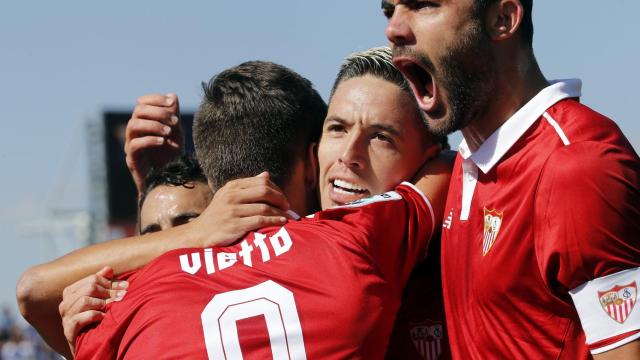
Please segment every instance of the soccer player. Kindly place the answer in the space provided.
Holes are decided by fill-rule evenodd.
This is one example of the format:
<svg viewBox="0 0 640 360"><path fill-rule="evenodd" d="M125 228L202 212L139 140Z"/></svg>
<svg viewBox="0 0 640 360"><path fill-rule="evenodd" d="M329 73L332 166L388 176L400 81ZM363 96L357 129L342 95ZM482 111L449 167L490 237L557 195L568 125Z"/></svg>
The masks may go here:
<svg viewBox="0 0 640 360"><path fill-rule="evenodd" d="M538 66L532 50L532 0L382 1L382 8L389 21L385 33L393 45L394 62L407 78L432 130L444 134L460 129L464 137L455 164L445 212L442 240L442 267L445 307L453 357L463 359L505 358L563 359L610 358L640 358L640 311L635 309L640 278L640 160L615 123L580 103L580 80L547 81Z"/></svg>
<svg viewBox="0 0 640 360"><path fill-rule="evenodd" d="M158 167L149 168L145 179L143 179L140 198L139 231L142 235L168 229L188 222L200 215L210 202L212 195L201 168L194 158L187 156L183 156ZM103 310L106 304L112 301L118 301L125 295L128 284L125 280L130 274L120 275L117 281L113 281L113 270L109 267L105 267L95 274L80 280L65 289L62 302L58 308L63 319L65 334L72 352L66 353L67 357L72 355L75 338L79 330L103 317ZM44 334L49 340L53 337L49 334ZM142 170L138 169L138 173L142 175Z"/></svg>
<svg viewBox="0 0 640 360"><path fill-rule="evenodd" d="M349 357L382 358L403 284L417 260L423 255L433 224L433 212L425 198L412 186L405 184L390 193L344 207L328 210L297 222L289 222L283 227L264 228L229 247L208 249L181 249L164 254L131 278L129 291L122 302L114 304L101 323L77 340L77 356L162 356L170 358L221 356L279 357L288 352L293 358L316 357ZM279 73L268 81L255 82L246 75L260 76L252 62L224 72L209 84L194 127L197 151L209 180L215 188L224 177L209 175L236 173L238 163L254 164L260 162L271 154L293 154L297 158L286 173L277 171L278 164L268 164L269 171L287 180L282 185L294 209L301 213L314 200L299 189L312 189L316 180L313 146L308 141L310 136L298 133L309 119L267 118L256 101L269 104L273 96L282 99L282 88L270 89L269 84L277 79L288 78ZM391 126L381 129L365 120L366 116L351 124L341 118L343 128L332 125L335 135L367 133L365 137L348 135L348 139L359 140L364 147L378 149L381 155L396 153L393 142L404 137L425 136L406 129L398 129ZM401 225L389 232L389 227L378 218ZM343 180L332 186L348 186L357 180ZM265 130L280 140L254 134ZM220 145L223 139L235 139L215 148L217 155L212 152L213 143ZM355 166L362 158L353 158L345 166ZM286 90L296 94L301 92L286 83ZM298 200L292 200L292 188L298 191ZM245 149L237 149L237 144L252 144ZM285 134L300 141L284 141ZM345 152L342 161L348 161L350 152ZM256 109L260 110L259 122L255 117ZM348 169L341 169L342 176L349 173ZM190 224L196 224L205 214Z"/></svg>

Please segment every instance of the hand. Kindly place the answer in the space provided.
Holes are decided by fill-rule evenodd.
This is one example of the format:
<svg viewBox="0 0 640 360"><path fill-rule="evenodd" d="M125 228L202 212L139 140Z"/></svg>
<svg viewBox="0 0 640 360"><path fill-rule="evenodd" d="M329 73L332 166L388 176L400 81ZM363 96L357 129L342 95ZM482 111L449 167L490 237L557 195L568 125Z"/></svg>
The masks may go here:
<svg viewBox="0 0 640 360"><path fill-rule="evenodd" d="M59 312L62 318L64 333L72 353L74 353L75 347L75 340L80 331L88 325L102 320L104 316L104 311L107 304L114 301L120 301L125 294L129 283L125 281L112 281L113 275L113 270L109 267L105 267L95 274L84 278L66 287L63 292L63 299L59 306Z"/></svg>
<svg viewBox="0 0 640 360"><path fill-rule="evenodd" d="M125 144L126 162L139 194L142 193L146 176L152 166L162 166L174 157L182 153L184 145L184 137L179 115L179 102L176 94L148 94L139 98L126 128Z"/></svg>
<svg viewBox="0 0 640 360"><path fill-rule="evenodd" d="M197 219L193 220L190 225L198 228L197 232L200 243L190 245L195 247L226 246L244 236L247 232L269 226L281 226L287 222L289 204L282 190L269 179L269 173L265 172L257 176L230 181L216 192L210 204Z"/></svg>

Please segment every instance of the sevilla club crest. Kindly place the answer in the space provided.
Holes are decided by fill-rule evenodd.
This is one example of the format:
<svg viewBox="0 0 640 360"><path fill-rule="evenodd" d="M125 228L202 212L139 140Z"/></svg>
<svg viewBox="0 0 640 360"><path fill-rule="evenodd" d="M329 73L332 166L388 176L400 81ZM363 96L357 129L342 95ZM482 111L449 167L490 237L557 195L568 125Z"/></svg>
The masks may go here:
<svg viewBox="0 0 640 360"><path fill-rule="evenodd" d="M624 323L632 311L637 300L637 286L635 280L631 283L626 285L617 285L610 289L605 291L598 291L598 295L600 303L605 312L614 320L621 324Z"/></svg>
<svg viewBox="0 0 640 360"><path fill-rule="evenodd" d="M440 323L431 322L430 324L423 324L412 326L410 330L410 336L416 349L423 359L428 360L437 360L442 351L443 327Z"/></svg>
<svg viewBox="0 0 640 360"><path fill-rule="evenodd" d="M491 248L495 241L497 237L502 224L503 212L495 210L488 210L485 206L484 211L484 229L483 236L482 253L484 257Z"/></svg>

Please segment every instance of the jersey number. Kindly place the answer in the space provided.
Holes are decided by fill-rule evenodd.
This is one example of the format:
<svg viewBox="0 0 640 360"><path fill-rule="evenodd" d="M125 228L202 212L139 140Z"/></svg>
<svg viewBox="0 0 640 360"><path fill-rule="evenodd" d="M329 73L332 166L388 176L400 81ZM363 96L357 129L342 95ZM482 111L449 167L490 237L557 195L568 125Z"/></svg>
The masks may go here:
<svg viewBox="0 0 640 360"><path fill-rule="evenodd" d="M241 290L231 291L215 295L205 308L201 315L206 347L209 359L213 360L234 359L242 359L236 321L256 316L263 315L265 319L270 341L273 359L302 360L306 358L301 326L296 306L292 292L273 281L269 280L255 286Z"/></svg>

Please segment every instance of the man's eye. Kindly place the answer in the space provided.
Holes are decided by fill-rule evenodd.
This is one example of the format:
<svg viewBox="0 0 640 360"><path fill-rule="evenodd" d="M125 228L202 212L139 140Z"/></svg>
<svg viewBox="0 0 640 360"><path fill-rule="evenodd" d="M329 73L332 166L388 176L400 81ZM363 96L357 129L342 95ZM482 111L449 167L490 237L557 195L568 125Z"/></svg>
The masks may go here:
<svg viewBox="0 0 640 360"><path fill-rule="evenodd" d="M417 10L428 7L437 7L438 5L437 3L430 1L410 1L406 3L407 7L412 10Z"/></svg>
<svg viewBox="0 0 640 360"><path fill-rule="evenodd" d="M391 138L382 133L376 133L375 135L374 133L373 139L389 143L391 143Z"/></svg>
<svg viewBox="0 0 640 360"><path fill-rule="evenodd" d="M382 0L381 5L382 10L384 15L387 19L390 19L393 15L395 8L394 4L389 2L386 0Z"/></svg>
<svg viewBox="0 0 640 360"><path fill-rule="evenodd" d="M343 132L345 131L345 127L343 125L337 124L332 124L327 127L327 131L330 132Z"/></svg>

